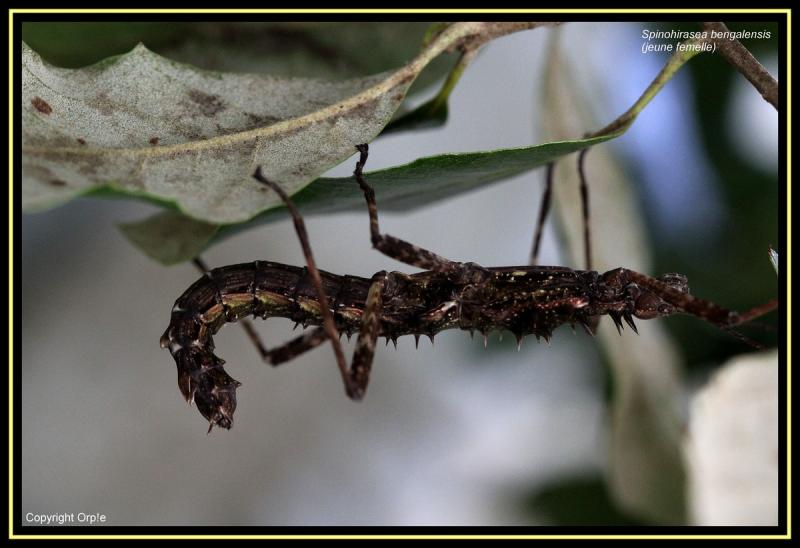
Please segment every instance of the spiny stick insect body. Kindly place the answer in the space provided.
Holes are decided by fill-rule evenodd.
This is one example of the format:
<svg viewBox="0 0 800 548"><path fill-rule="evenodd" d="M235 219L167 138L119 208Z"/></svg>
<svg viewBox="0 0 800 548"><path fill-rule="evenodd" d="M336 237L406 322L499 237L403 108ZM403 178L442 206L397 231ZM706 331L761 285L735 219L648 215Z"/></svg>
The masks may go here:
<svg viewBox="0 0 800 548"><path fill-rule="evenodd" d="M385 255L425 271L414 274L380 271L370 279L354 276L339 276L317 269L302 218L282 188L257 170L253 177L276 192L290 210L308 265L302 268L264 261L232 265L210 270L196 262L206 273L176 300L169 325L161 339L161 346L169 349L177 364L179 389L188 402L194 402L211 427L231 428L236 404L236 388L241 384L226 373L223 360L214 355L213 335L227 322L235 322L248 316L282 317L316 327L279 347L267 350L247 320L243 323L264 361L276 366L331 340L348 397L359 401L365 394L378 336L395 342L402 335L433 336L441 330L457 328L486 335L492 330L509 330L520 340L528 334L549 340L554 329L563 324L580 325L593 334L600 316L609 315L620 330L625 322L635 331L634 318L651 319L685 311L728 330L776 308L777 300L740 314L689 295L686 277L671 273L657 279L621 267L604 273L551 266L490 267L451 261L432 252L380 232L374 192L362 176L369 149L366 144L357 146L360 156L353 174L367 201L372 245ZM359 333L354 355L348 368L340 340L340 333ZM539 218L533 262L549 200L545 199ZM548 194L552 175L552 165L548 167ZM587 265L592 260L587 244ZM583 207L588 222L588 206Z"/></svg>

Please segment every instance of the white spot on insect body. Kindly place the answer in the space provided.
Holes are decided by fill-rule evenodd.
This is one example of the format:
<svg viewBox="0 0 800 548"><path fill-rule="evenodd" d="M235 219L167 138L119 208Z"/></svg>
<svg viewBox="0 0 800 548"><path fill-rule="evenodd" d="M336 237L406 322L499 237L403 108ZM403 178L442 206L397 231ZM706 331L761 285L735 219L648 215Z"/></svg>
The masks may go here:
<svg viewBox="0 0 800 548"><path fill-rule="evenodd" d="M451 315L455 313L458 307L458 303L452 299L451 301L447 301L441 305L435 308L426 314L427 319L434 321L440 321L446 317Z"/></svg>
<svg viewBox="0 0 800 548"><path fill-rule="evenodd" d="M183 345L182 345L176 341L172 340L170 340L169 345L169 349L170 351L173 355L183 348Z"/></svg>

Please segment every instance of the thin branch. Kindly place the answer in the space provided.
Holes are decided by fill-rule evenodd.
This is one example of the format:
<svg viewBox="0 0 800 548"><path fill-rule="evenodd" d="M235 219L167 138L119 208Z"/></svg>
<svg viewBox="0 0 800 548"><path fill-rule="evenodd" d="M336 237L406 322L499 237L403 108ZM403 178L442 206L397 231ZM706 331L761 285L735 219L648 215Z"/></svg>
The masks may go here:
<svg viewBox="0 0 800 548"><path fill-rule="evenodd" d="M759 92L765 100L778 110L779 96L779 90L778 83L772 76L755 58L739 40L731 40L725 37L727 33L731 32L723 22L703 22L702 26L709 34L707 40L715 45L715 50L749 81Z"/></svg>
<svg viewBox="0 0 800 548"><path fill-rule="evenodd" d="M589 138L609 135L618 132L624 132L647 105L661 90L684 64L703 51L703 40L697 39L689 39L684 42L667 61L659 73L644 92L628 110L602 129L586 134L583 138Z"/></svg>

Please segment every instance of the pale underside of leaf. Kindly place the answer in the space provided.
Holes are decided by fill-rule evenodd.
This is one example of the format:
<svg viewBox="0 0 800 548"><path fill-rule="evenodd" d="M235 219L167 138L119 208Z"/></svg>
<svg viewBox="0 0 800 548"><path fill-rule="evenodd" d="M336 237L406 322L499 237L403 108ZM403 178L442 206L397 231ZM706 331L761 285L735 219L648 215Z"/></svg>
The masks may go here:
<svg viewBox="0 0 800 548"><path fill-rule="evenodd" d="M412 62L391 73L340 82L209 72L164 59L140 45L131 52L80 70L59 69L46 64L36 53L23 44L22 72L23 172L22 208L30 211L51 207L99 187L109 187L159 200L174 202L178 209L194 219L212 223L233 223L245 221L278 203L278 198L249 176L260 165L265 176L279 183L291 195L352 153L354 145L371 141L392 118L418 74L438 55L459 43L476 48L490 38L540 25L536 23L454 23L437 35Z"/></svg>
<svg viewBox="0 0 800 548"><path fill-rule="evenodd" d="M394 79L379 76L334 83L304 79L283 79L249 75L221 75L197 70L167 61L140 46L116 60L80 70L61 70L46 65L27 47L23 53L23 208L34 210L54 206L96 185L110 185L176 202L188 215L215 222L244 221L276 202L276 198L250 177L256 165L262 165L267 176L279 181L292 193L340 160L355 144L372 139L393 115L414 76ZM373 87L382 83L379 93Z"/></svg>

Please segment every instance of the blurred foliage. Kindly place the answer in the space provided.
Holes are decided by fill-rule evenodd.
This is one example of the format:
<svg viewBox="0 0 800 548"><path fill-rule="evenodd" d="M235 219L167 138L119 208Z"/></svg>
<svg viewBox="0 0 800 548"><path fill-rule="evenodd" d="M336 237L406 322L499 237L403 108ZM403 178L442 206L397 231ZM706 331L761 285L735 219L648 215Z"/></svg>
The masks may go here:
<svg viewBox="0 0 800 548"><path fill-rule="evenodd" d="M641 526L649 524L627 514L616 506L611 498L604 480L599 476L581 476L553 483L524 497L520 506L531 514L553 526Z"/></svg>
<svg viewBox="0 0 800 548"><path fill-rule="evenodd" d="M724 122L728 115L736 80L745 78L718 55L698 55L682 69L689 74L693 102L684 106L694 109L700 131L698 142L721 183L718 190L722 201L724 226L718 232L718 239L710 246L691 239L676 243L654 228L655 215L648 215L648 209L659 206L647 203L639 186L639 202L645 210L643 217L647 225L654 263L653 273L680 272L688 276L691 287L703 288L695 294L729 308L743 310L765 302L779 294L779 277L774 276L767 253L769 243L781 253L780 222L781 185L773 172L766 172L740 155L732 139L726 138ZM621 511L611 498L604 479L599 476L564 479L529 495L520 505L533 516L545 519L554 525L649 525ZM689 373L700 373L724 363L730 356L754 350L722 330L689 316L677 316L662 320L675 339ZM778 25L770 23L727 24L731 30L771 31L771 40L742 40L759 61L778 54ZM771 328L743 327L742 332L767 346L777 344L777 314L773 313L757 321ZM607 365L605 388L608 403L615 396L615 379ZM694 23L649 25L660 30L693 30ZM632 166L626 166L634 179L638 178Z"/></svg>
<svg viewBox="0 0 800 548"><path fill-rule="evenodd" d="M778 295L779 280L773 275L767 252L770 244L781 253L780 222L779 209L781 186L773 173L765 172L738 154L732 139L726 137L724 121L728 115L736 80L745 78L718 55L698 55L684 69L691 77L693 106L700 130L699 141L711 166L716 172L721 185L718 189L724 211L722 218L724 224L712 246L701 246L690 239L676 244L663 237L650 226L655 261L654 272L680 272L688 276L691 288L704 288L697 295L731 309L742 310L761 304ZM720 329L687 316L665 319L666 324L678 341L688 367L694 370L723 362L733 355L754 350ZM778 25L773 23L742 23L732 22L727 25L732 30L771 30L771 38L767 40L742 40L743 44L760 60L778 53ZM740 330L765 345L777 345L777 330L743 326ZM692 24L684 23L661 26L661 30L692 30ZM758 319L759 324L777 326L777 313Z"/></svg>

